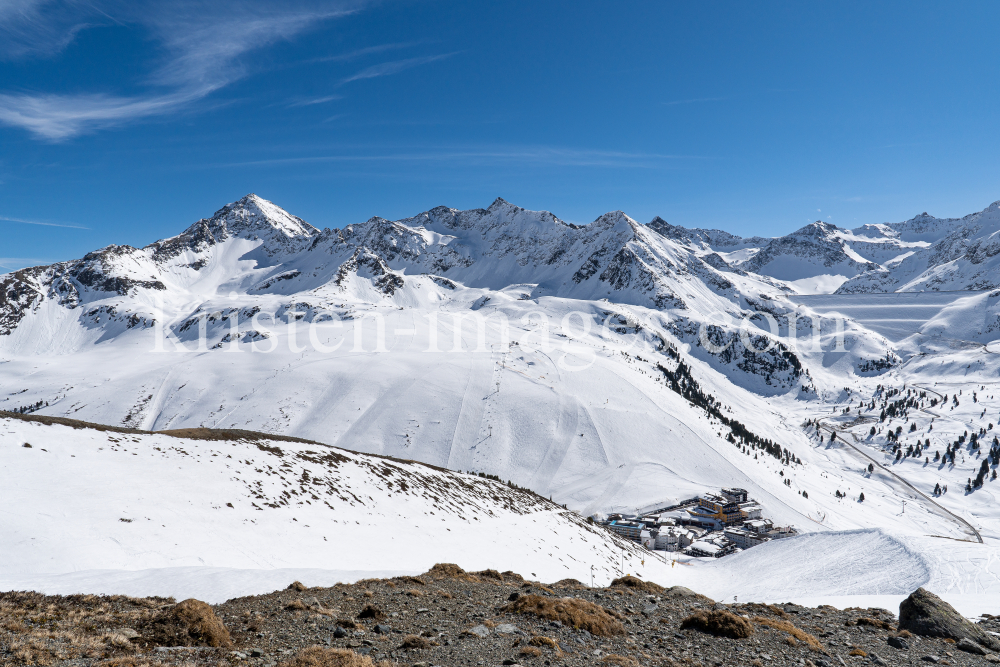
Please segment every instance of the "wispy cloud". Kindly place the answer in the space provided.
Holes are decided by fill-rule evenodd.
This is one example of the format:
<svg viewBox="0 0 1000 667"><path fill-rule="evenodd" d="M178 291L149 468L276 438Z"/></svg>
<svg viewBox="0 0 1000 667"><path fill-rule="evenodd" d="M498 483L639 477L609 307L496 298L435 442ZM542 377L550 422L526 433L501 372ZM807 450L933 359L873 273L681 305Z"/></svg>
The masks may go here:
<svg viewBox="0 0 1000 667"><path fill-rule="evenodd" d="M85 230L89 230L90 228L82 226L62 223L57 223L47 222L0 216L0 222L33 225L39 226L54 227Z"/></svg>
<svg viewBox="0 0 1000 667"><path fill-rule="evenodd" d="M711 98L696 98L664 102L663 105L668 106L682 105L706 102L725 101L729 98L723 97L713 97Z"/></svg>
<svg viewBox="0 0 1000 667"><path fill-rule="evenodd" d="M137 96L116 96L102 93L76 94L0 93L0 122L25 128L37 136L55 142L93 130L172 111L203 97L247 75L240 57L249 52L295 36L322 21L354 12L363 0L338 0L321 4L296 2L277 5L262 2L190 0L177 3L152 3L106 4L109 11L100 10L95 4L52 0L4 0L0 5L0 35L41 37L50 52L63 48L86 23L86 17L101 21L116 20L145 27L162 45L168 56L147 80L154 92ZM27 50L7 49L7 57L26 55ZM80 7L92 9L87 17ZM63 18L58 9L71 18Z"/></svg>
<svg viewBox="0 0 1000 667"><path fill-rule="evenodd" d="M65 48L74 38L77 33L95 22L103 22L107 19L78 3L55 0L3 0L0 4L0 58L13 59L31 56L48 56Z"/></svg>
<svg viewBox="0 0 1000 667"><path fill-rule="evenodd" d="M74 136L91 129L110 126L123 121L142 118L166 112L186 103L204 96L208 92L198 91L189 91L180 93L143 98L135 97L118 97L99 94L82 95L20 95L0 94L0 122L24 128L45 139L57 141Z"/></svg>
<svg viewBox="0 0 1000 667"><path fill-rule="evenodd" d="M653 168L670 161L689 159L707 159L700 156L557 148L556 147L523 147L511 149L468 149L433 151L422 151L359 155L352 154L301 156L239 162L213 166L264 166L294 164L329 163L424 162L435 162L446 161L465 164L527 163L583 167L620 167Z"/></svg>
<svg viewBox="0 0 1000 667"><path fill-rule="evenodd" d="M306 63L327 62L344 62L357 59L365 56L395 50L406 48L420 44L422 42L401 42L399 43L390 43L366 47L345 53L315 58L305 61Z"/></svg>
<svg viewBox="0 0 1000 667"><path fill-rule="evenodd" d="M0 257L0 268L9 271L13 271L22 268L32 266L46 265L51 263L49 259L33 258L7 257Z"/></svg>
<svg viewBox="0 0 1000 667"><path fill-rule="evenodd" d="M368 67L347 78L343 79L341 83L347 83L358 80L368 79L391 75L414 67L445 59L458 54L461 52L457 51L456 52L411 58L401 60L385 62Z"/></svg>
<svg viewBox="0 0 1000 667"><path fill-rule="evenodd" d="M326 96L301 100L289 103L287 106L290 108L308 106L327 103L335 100L342 99L343 96L339 95L329 95Z"/></svg>

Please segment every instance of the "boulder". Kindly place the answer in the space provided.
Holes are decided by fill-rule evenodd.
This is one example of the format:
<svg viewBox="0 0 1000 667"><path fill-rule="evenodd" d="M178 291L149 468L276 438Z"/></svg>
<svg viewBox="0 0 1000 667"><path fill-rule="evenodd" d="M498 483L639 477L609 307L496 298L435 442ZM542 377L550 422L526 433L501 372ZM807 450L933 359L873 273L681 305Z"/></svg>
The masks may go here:
<svg viewBox="0 0 1000 667"><path fill-rule="evenodd" d="M977 643L967 638L963 638L956 643L956 648L963 651L979 655L986 655L987 651Z"/></svg>
<svg viewBox="0 0 1000 667"><path fill-rule="evenodd" d="M467 632L481 638L484 638L490 634L490 629L485 626L480 624L471 628L466 631Z"/></svg>
<svg viewBox="0 0 1000 667"><path fill-rule="evenodd" d="M196 646L230 648L233 644L230 633L208 604L194 599L188 599L163 611L150 621L143 635L156 646L175 647L183 646L192 647Z"/></svg>
<svg viewBox="0 0 1000 667"><path fill-rule="evenodd" d="M944 600L922 588L918 588L900 604L899 619L899 628L921 636L947 638L957 641L967 639L982 646L1000 650L1000 643L977 626L966 619Z"/></svg>
<svg viewBox="0 0 1000 667"><path fill-rule="evenodd" d="M387 618L386 613L377 607L369 604L364 607L357 615L357 619L371 619L375 621L381 621Z"/></svg>

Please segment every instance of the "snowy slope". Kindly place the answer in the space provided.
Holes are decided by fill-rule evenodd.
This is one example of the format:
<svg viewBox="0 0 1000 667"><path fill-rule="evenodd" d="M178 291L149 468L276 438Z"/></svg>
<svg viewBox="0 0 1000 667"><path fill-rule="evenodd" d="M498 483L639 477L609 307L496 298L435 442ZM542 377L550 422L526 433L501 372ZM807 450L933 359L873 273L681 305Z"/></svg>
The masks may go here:
<svg viewBox="0 0 1000 667"><path fill-rule="evenodd" d="M795 602L812 606L831 604L838 607L883 608L896 612L900 602L918 587L922 586L940 595L966 616L974 618L986 613L995 613L997 596L1000 592L1000 547L929 537L901 537L876 529L806 535L769 543L724 559L691 561L671 574L672 580L697 589L716 600L761 601L775 603Z"/></svg>
<svg viewBox="0 0 1000 667"><path fill-rule="evenodd" d="M607 531L590 526L577 515L535 495L492 481L403 461L361 455L313 443L236 437L225 433L155 434L98 430L76 423L75 427L0 417L0 481L7 510L0 525L3 564L0 585L55 573L197 567L236 569L310 568L359 573L379 571L424 571L437 562L460 562L471 568L516 569L545 579L580 578L615 576L624 555L637 550Z"/></svg>

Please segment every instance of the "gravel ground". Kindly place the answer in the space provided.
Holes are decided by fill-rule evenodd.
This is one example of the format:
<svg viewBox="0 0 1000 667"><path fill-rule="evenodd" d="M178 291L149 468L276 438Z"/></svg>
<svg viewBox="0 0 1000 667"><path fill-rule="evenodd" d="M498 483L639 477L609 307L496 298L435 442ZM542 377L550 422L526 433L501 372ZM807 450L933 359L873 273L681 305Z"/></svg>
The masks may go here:
<svg viewBox="0 0 1000 667"><path fill-rule="evenodd" d="M158 664L213 664L276 667L305 647L318 646L348 649L375 660L416 667L500 665L550 666L603 665L634 667L641 665L741 666L800 665L828 666L937 664L974 665L1000 663L998 656L969 654L947 640L897 635L894 613L879 609L807 608L795 605L719 604L683 588L662 589L651 584L591 589L571 580L548 585L527 581L512 573L465 573L451 565L418 577L372 580L326 588L309 588L298 583L275 593L234 599L213 608L230 632L233 645L227 648L153 647L141 630L170 604L162 599L101 598L93 596L49 597L33 594L19 603L16 594L0 594L0 664L67 664L84 666L131 667ZM515 611L517 599L557 610L566 606L560 598L574 598L601 606L604 625L591 627L603 637L562 622ZM681 629L682 620L697 612L725 610L748 620L753 634L741 640L719 637L694 629ZM1000 633L999 617L980 620L984 629Z"/></svg>

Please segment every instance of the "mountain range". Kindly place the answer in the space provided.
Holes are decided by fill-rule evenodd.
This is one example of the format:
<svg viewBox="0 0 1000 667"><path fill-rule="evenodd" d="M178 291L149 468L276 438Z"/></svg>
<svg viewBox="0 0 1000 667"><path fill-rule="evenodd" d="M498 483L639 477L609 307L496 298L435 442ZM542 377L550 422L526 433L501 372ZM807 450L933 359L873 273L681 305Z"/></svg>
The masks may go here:
<svg viewBox="0 0 1000 667"><path fill-rule="evenodd" d="M436 208L396 222L377 217L339 229L319 229L258 196L250 194L168 238L140 248L112 245L73 260L0 275L0 410L143 430L143 455L161 446L147 433L188 429L239 429L300 438L342 450L497 476L587 516L660 507L724 485L747 489L775 523L811 533L861 529L970 539L970 527L988 541L1000 535L992 490L930 498L935 482L961 489L979 471L981 452L973 451L947 468L896 456L899 441L941 450L1000 420L1000 405L986 388L1000 373L1000 273L995 266L1000 203L959 220L929 217L846 230L820 221L777 239L674 226L659 218L642 225L618 210L581 226L498 199L485 209ZM878 417L899 394L921 400L884 418ZM291 563L283 546L267 558ZM844 501L864 490L865 503ZM114 568L139 562L117 559Z"/></svg>

